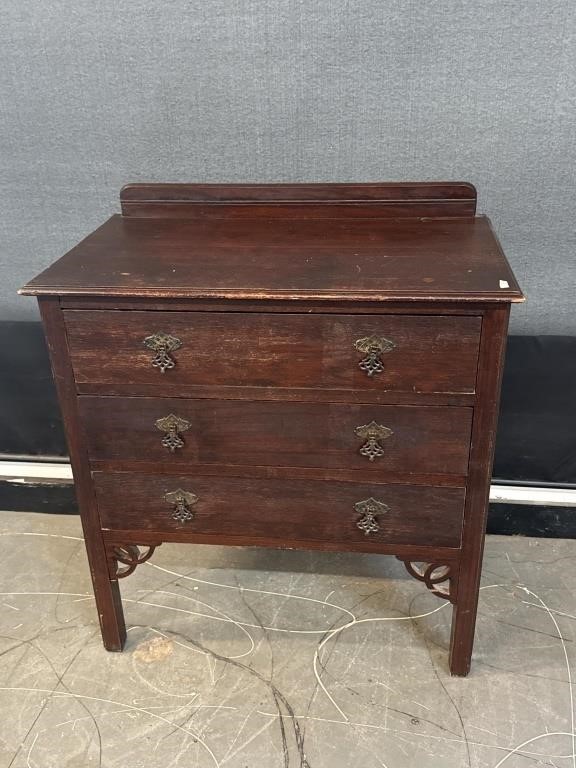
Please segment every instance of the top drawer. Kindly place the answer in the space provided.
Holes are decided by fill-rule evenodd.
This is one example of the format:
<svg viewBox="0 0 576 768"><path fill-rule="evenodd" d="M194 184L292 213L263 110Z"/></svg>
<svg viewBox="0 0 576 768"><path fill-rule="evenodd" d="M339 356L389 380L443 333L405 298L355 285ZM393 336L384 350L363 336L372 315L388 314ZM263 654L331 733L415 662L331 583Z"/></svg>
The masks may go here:
<svg viewBox="0 0 576 768"><path fill-rule="evenodd" d="M140 385L144 392L156 389L158 393L175 394L180 390L207 387L252 387L357 392L364 394L387 392L418 394L474 392L481 323L481 317L463 316L354 315L153 311L64 310L73 370L79 391L89 392L95 384L101 391L122 392L128 387L135 395Z"/></svg>

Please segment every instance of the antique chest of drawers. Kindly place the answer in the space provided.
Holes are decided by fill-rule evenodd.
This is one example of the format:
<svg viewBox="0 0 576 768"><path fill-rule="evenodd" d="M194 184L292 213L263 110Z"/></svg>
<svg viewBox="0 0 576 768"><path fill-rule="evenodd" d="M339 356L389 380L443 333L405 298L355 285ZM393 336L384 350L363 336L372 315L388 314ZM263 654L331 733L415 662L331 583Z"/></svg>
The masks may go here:
<svg viewBox="0 0 576 768"><path fill-rule="evenodd" d="M103 639L107 650L122 650L126 632L117 581L151 556L156 546L167 541L356 551L396 555L430 591L453 604L450 668L453 674L467 675L472 651L501 373L510 303L524 300L486 217L475 215L476 191L466 182L344 185L129 185L121 191L122 215L116 215L20 291L38 297L65 423Z"/></svg>

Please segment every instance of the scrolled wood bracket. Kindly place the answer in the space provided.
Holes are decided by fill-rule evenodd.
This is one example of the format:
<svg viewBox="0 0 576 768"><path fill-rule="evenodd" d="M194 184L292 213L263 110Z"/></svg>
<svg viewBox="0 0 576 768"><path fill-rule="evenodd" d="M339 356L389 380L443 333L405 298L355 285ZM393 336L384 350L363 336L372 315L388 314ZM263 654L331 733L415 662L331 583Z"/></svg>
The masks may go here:
<svg viewBox="0 0 576 768"><path fill-rule="evenodd" d="M133 573L137 566L149 560L156 548L161 544L149 545L125 544L107 544L108 563L110 578L114 580L126 577Z"/></svg>
<svg viewBox="0 0 576 768"><path fill-rule="evenodd" d="M406 560L397 555L397 559L404 563L406 569L410 575L419 581L423 582L432 593L441 598L448 600L454 604L456 601L456 583L457 569L454 563L446 563L414 561Z"/></svg>

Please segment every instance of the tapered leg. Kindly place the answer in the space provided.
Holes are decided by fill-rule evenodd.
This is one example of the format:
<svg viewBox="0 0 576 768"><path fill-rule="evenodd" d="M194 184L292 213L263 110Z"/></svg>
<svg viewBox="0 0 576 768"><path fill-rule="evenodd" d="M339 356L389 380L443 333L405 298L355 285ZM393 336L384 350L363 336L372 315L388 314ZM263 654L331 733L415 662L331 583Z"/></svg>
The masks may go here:
<svg viewBox="0 0 576 768"><path fill-rule="evenodd" d="M104 646L107 650L114 651L122 650L126 637L126 632L118 580L132 574L138 565L146 562L152 555L160 542L142 545L131 543L121 543L111 540L103 541L100 537L100 542L105 553L106 567L105 573L101 573L99 569L93 573L93 581ZM93 544L87 546L90 562L92 563L91 552ZM96 558L100 558L100 551L94 553Z"/></svg>
<svg viewBox="0 0 576 768"><path fill-rule="evenodd" d="M106 548L101 536L95 536L85 539L99 621L104 647L109 651L122 651L126 638L126 630L119 586L118 582L110 568L109 558L107 557Z"/></svg>
<svg viewBox="0 0 576 768"><path fill-rule="evenodd" d="M464 600L462 604L454 606L453 611L450 656L449 662L450 672L453 676L467 676L470 670L474 638L474 632L476 616L476 605L465 604Z"/></svg>
<svg viewBox="0 0 576 768"><path fill-rule="evenodd" d="M453 608L449 664L451 674L455 676L466 676L470 671L475 631L482 555L481 551L473 563L462 564L459 574L455 603Z"/></svg>

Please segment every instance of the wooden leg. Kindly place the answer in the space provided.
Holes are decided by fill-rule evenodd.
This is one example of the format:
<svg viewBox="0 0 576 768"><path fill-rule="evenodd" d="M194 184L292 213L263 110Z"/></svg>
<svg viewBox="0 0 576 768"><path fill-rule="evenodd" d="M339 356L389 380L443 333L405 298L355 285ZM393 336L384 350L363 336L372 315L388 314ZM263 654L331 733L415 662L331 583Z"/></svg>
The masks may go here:
<svg viewBox="0 0 576 768"><path fill-rule="evenodd" d="M470 670L478 599L478 589L481 570L482 552L480 551L474 561L462 568L458 561L446 563L418 563L398 558L403 561L410 575L423 582L432 593L453 603L449 668L453 676L466 676Z"/></svg>
<svg viewBox="0 0 576 768"><path fill-rule="evenodd" d="M483 535L477 541L477 549L473 556L462 560L459 570L453 610L451 633L450 654L449 663L450 671L453 676L466 676L470 670L474 640L482 562L483 548Z"/></svg>
<svg viewBox="0 0 576 768"><path fill-rule="evenodd" d="M95 536L91 539L86 539L86 546L90 568L96 604L104 647L109 651L122 651L126 638L126 630L118 580L110 571L109 562L105 545L100 536Z"/></svg>
<svg viewBox="0 0 576 768"><path fill-rule="evenodd" d="M467 676L470 670L474 638L476 615L477 601L463 601L459 604L455 604L453 610L449 665L451 676Z"/></svg>
<svg viewBox="0 0 576 768"><path fill-rule="evenodd" d="M110 651L122 651L126 638L126 631L118 579L123 578L133 573L137 566L145 562L151 557L159 543L152 545L144 545L104 542L101 536L95 541L87 542L87 549L104 647Z"/></svg>
<svg viewBox="0 0 576 768"><path fill-rule="evenodd" d="M398 557L404 564L409 574L418 580L423 582L432 593L453 603L450 656L450 670L452 675L466 676L470 669L478 594L477 581L473 582L477 585L471 588L472 579L480 580L481 553L475 566L463 574L459 561L443 562L414 562Z"/></svg>

